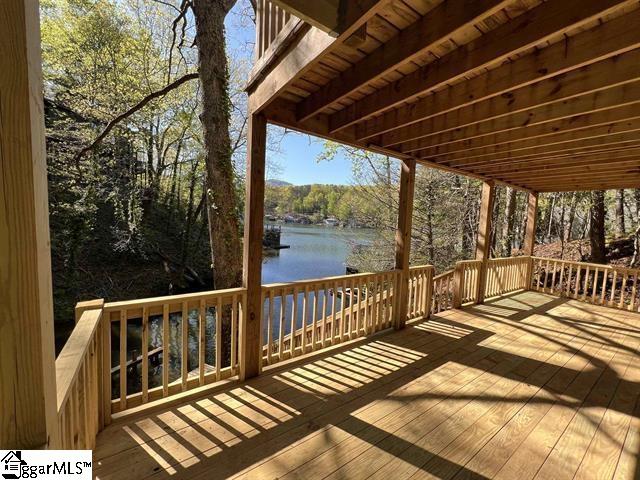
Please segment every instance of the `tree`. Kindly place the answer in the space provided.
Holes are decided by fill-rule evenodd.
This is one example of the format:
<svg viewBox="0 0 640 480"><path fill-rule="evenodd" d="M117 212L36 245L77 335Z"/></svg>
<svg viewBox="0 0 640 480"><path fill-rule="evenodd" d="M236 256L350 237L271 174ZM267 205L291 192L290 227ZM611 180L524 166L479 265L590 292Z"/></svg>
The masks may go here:
<svg viewBox="0 0 640 480"><path fill-rule="evenodd" d="M624 236L626 232L625 223L625 194L624 189L617 189L615 197L615 236L619 238Z"/></svg>
<svg viewBox="0 0 640 480"><path fill-rule="evenodd" d="M593 191L591 193L590 226L589 235L591 250L591 261L595 263L606 263L605 226L605 218L606 216L604 191Z"/></svg>

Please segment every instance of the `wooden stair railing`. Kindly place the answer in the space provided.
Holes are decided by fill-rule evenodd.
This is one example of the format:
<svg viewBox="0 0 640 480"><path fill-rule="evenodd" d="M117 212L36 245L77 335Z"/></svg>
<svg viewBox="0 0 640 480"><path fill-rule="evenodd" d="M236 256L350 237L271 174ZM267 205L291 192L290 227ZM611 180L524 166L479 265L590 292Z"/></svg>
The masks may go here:
<svg viewBox="0 0 640 480"><path fill-rule="evenodd" d="M102 358L103 338L102 319L103 315L102 304L82 312L72 333L55 362L56 372L58 429L60 437L52 440L54 448L67 449L93 449L96 436L105 424L105 413L102 407L101 397L102 391Z"/></svg>

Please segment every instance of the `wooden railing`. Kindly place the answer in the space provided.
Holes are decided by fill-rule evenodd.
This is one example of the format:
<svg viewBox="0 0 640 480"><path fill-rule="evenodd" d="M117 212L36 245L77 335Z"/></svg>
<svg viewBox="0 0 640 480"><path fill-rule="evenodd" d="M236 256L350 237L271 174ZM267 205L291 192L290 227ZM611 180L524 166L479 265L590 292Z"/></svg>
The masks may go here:
<svg viewBox="0 0 640 480"><path fill-rule="evenodd" d="M303 23L299 19L269 0L257 0L256 25L256 61L269 55L270 51L274 50L274 47L283 42L284 38L290 34L299 23Z"/></svg>
<svg viewBox="0 0 640 480"><path fill-rule="evenodd" d="M102 309L98 308L84 311L56 361L57 409L59 438L54 440L54 448L69 449L92 449L95 444L95 438L98 432L104 425L104 414L100 400L102 390L101 379L102 366L101 359L103 340L103 330L101 329Z"/></svg>
<svg viewBox="0 0 640 480"><path fill-rule="evenodd" d="M433 287L434 266L418 266L410 267L409 271L408 286L408 299L407 320L428 316L430 312Z"/></svg>
<svg viewBox="0 0 640 480"><path fill-rule="evenodd" d="M635 311L640 311L640 304L638 283L640 279L640 270L613 266L544 258L532 257L532 290L614 308Z"/></svg>
<svg viewBox="0 0 640 480"><path fill-rule="evenodd" d="M454 308L455 290L454 274L456 270L449 270L438 275L433 278L433 288L431 313L439 313L442 311Z"/></svg>
<svg viewBox="0 0 640 480"><path fill-rule="evenodd" d="M509 257L503 258L491 259L487 261L487 267L485 285L485 298L496 296L527 288L529 283L528 272L530 257Z"/></svg>
<svg viewBox="0 0 640 480"><path fill-rule="evenodd" d="M105 384L103 401L112 414L233 376L237 372L238 352L238 327L245 300L245 289L228 289L201 293L108 303L104 305L105 319L104 353L103 366L106 372L104 380Z"/></svg>
<svg viewBox="0 0 640 480"><path fill-rule="evenodd" d="M267 285L263 286L263 365L269 365L310 352L315 351L359 337L365 336L392 327L395 307L395 293L399 285L400 271L388 272L357 274L313 280Z"/></svg>
<svg viewBox="0 0 640 480"><path fill-rule="evenodd" d="M465 260L456 263L454 278L454 286L456 289L454 307L460 307L461 305L477 301L479 292L478 287L481 275L482 261L478 260Z"/></svg>

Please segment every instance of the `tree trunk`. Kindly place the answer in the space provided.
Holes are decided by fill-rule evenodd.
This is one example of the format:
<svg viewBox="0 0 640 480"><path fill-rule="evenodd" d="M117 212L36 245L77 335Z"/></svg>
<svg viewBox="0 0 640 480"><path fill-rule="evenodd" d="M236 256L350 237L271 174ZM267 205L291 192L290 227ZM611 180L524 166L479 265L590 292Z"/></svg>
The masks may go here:
<svg viewBox="0 0 640 480"><path fill-rule="evenodd" d="M615 227L615 234L617 238L624 237L626 229L625 226L625 213L624 202L625 198L624 189L616 190L616 203L615 214L616 218Z"/></svg>
<svg viewBox="0 0 640 480"><path fill-rule="evenodd" d="M514 237L515 217L516 195L515 189L511 188L507 188L506 191L505 220L503 224L502 247L502 255L505 257L510 257L512 252L513 242Z"/></svg>
<svg viewBox="0 0 640 480"><path fill-rule="evenodd" d="M227 14L234 4L236 0L194 0L193 5L196 27L196 39L200 80L202 85L202 112L200 118L202 123L205 149L206 205L211 249L214 289L222 289L240 287L242 280L242 252L239 227L237 198L234 186L234 175L232 163L232 150L229 131L230 115L230 104L224 20ZM226 307L222 313L223 339L230 338L231 309ZM230 355L230 341L221 341L222 347L222 356L225 365L229 365Z"/></svg>
<svg viewBox="0 0 640 480"><path fill-rule="evenodd" d="M593 191L591 195L590 224L590 230L589 234L591 249L591 261L595 263L606 263L605 238L605 218L606 214L605 210L604 191Z"/></svg>
<svg viewBox="0 0 640 480"><path fill-rule="evenodd" d="M573 226L575 219L577 204L577 192L573 192L566 225L564 233L565 242L569 242L572 241Z"/></svg>

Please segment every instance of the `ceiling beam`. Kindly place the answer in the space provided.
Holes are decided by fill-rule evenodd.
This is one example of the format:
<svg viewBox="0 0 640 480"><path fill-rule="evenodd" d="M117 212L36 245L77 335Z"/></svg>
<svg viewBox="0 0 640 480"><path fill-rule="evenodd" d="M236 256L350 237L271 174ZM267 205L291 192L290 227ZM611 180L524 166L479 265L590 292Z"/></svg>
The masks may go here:
<svg viewBox="0 0 640 480"><path fill-rule="evenodd" d="M559 166L549 166L548 168L525 172L506 174L501 173L494 176L505 181L510 181L524 183L529 183L539 178L549 178L551 175L554 178L578 178L582 175L601 174L606 175L612 172L623 172L627 171L635 173L640 173L640 156L633 159L625 161L614 161L596 165L591 164L587 165L581 165L579 168L574 164Z"/></svg>
<svg viewBox="0 0 640 480"><path fill-rule="evenodd" d="M384 147L401 144L401 151L414 151L420 147L430 143L428 139L438 133L457 129L485 121L522 113L518 118L523 118L523 122L518 125L523 126L533 123L529 110L614 88L640 80L640 48L549 79L517 89L504 95L487 99L481 102L421 121L403 129L384 134L378 144ZM555 105L554 112L564 109Z"/></svg>
<svg viewBox="0 0 640 480"><path fill-rule="evenodd" d="M379 1L377 0L315 0L311 1L305 0L269 0L273 3L309 24L327 33L333 37L337 37L345 31L374 5Z"/></svg>
<svg viewBox="0 0 640 480"><path fill-rule="evenodd" d="M318 91L300 103L297 110L298 120L303 121L342 99L368 83L374 81L396 69L401 64L410 62L458 32L493 15L513 0L448 0L439 5L360 61L343 72Z"/></svg>
<svg viewBox="0 0 640 480"><path fill-rule="evenodd" d="M558 167L558 165L565 166L579 167L597 164L607 164L619 162L623 162L636 159L640 159L640 149L637 148L620 151L602 153L598 153L591 155L584 155L556 158L537 159L522 163L491 165L485 165L482 169L485 175L490 176L515 173L544 171Z"/></svg>
<svg viewBox="0 0 640 480"><path fill-rule="evenodd" d="M424 149L420 149L426 154L434 156L463 152L475 152L490 147L508 144L516 146L525 145L534 139L548 138L549 143L553 143L559 134L570 132L576 132L586 130L592 130L597 127L640 118L640 101L637 103L616 107L591 113L579 115L548 122L490 134L484 136L465 139Z"/></svg>
<svg viewBox="0 0 640 480"><path fill-rule="evenodd" d="M420 156L428 156L428 152L435 147L466 140L478 139L491 135L502 133L506 135L517 130L546 124L583 115L590 114L631 105L637 105L640 101L640 81L635 82L585 95L571 98L555 103L547 104L525 111L464 125L454 128L447 123L446 130L424 139L415 145L423 148L413 151L413 146L404 153ZM470 120L469 115L457 120ZM424 154L417 153L424 151Z"/></svg>
<svg viewBox="0 0 640 480"><path fill-rule="evenodd" d="M640 47L640 30L636 27L640 22L640 9L569 37L563 41L513 60L470 79L424 97L411 104L386 113L378 117L359 124L355 128L356 139L370 138L407 125L511 91L570 71Z"/></svg>
<svg viewBox="0 0 640 480"><path fill-rule="evenodd" d="M265 108L287 87L296 79L310 70L319 58L333 51L340 46L355 33L390 2L390 0L357 0L350 7L350 23L341 33L337 40L318 28L311 27L301 35L297 43L291 46L268 74L260 81L253 81L249 90L249 110L255 113Z"/></svg>
<svg viewBox="0 0 640 480"><path fill-rule="evenodd" d="M403 160L410 157L388 149L381 149L374 146L369 147L356 142L347 132L330 133L328 129L328 116L320 114L305 122L298 122L296 115L295 103L281 99L277 99L263 112L270 123L292 130L297 131L365 150ZM486 176L425 160L419 160L419 164L443 171L484 181L489 180ZM501 184L520 190L529 192L523 186L501 182Z"/></svg>
<svg viewBox="0 0 640 480"><path fill-rule="evenodd" d="M513 164L518 162L534 160L537 158L555 158L588 154L592 152L619 151L631 148L636 148L640 143L640 135L637 131L610 136L603 139L599 138L585 141L576 146L569 147L565 146L550 146L540 147L523 155L517 155L507 154L500 157L496 157L480 159L467 159L451 161L443 160L439 160L427 158L426 160L435 161L451 167L466 169L488 165Z"/></svg>
<svg viewBox="0 0 640 480"><path fill-rule="evenodd" d="M535 138L522 142L504 144L466 151L435 155L433 159L449 162L463 160L471 160L496 159L503 155L525 155L542 147L573 148L577 145L583 144L587 141L601 139L620 134L635 132L636 138L640 139L640 118L630 120L623 121L575 131L563 132L550 136ZM640 111L636 112L640 117Z"/></svg>
<svg viewBox="0 0 640 480"><path fill-rule="evenodd" d="M330 128L332 132L346 128L373 115L377 114L439 87L463 78L467 74L505 60L510 56L531 48L555 36L565 33L633 2L626 0L550 0L490 31L471 43L462 46L439 59L398 80L332 115L330 119Z"/></svg>

